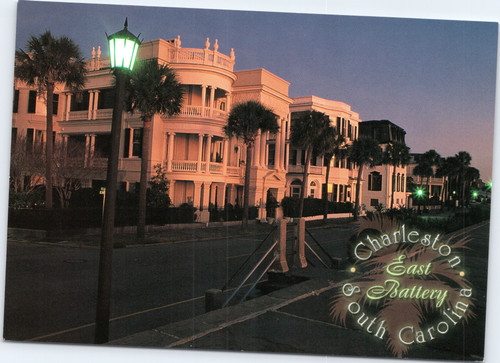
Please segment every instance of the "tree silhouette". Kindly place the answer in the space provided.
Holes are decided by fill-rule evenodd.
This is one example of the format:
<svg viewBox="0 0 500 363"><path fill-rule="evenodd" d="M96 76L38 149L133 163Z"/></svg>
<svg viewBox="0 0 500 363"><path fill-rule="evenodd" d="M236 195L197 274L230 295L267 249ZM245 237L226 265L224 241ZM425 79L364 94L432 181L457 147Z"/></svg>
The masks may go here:
<svg viewBox="0 0 500 363"><path fill-rule="evenodd" d="M243 141L246 146L246 158L244 184L243 214L242 219L242 227L246 230L248 226L249 194L251 161L252 157L252 151L254 143L259 131L266 132L277 133L279 129L277 122L277 116L269 109L259 102L253 101L248 101L234 106L229 114L227 123L224 127L225 134L229 137L235 136Z"/></svg>
<svg viewBox="0 0 500 363"><path fill-rule="evenodd" d="M86 72L85 63L80 54L78 46L70 39L66 37L54 38L49 30L37 37L31 36L26 45L26 51L20 49L15 52L15 77L31 86L36 86L40 94L46 93L46 139L45 152L46 156L45 175L46 192L45 199L46 208L52 208L52 188L53 182L52 178L53 130L53 96L56 83L64 84L73 91L80 89L84 86Z"/></svg>
<svg viewBox="0 0 500 363"><path fill-rule="evenodd" d="M127 107L132 112L138 111L144 124L142 139L141 170L140 175L139 198L139 206L137 228L137 239L144 239L145 235L146 203L148 179L148 169L149 157L151 150L151 122L153 117L156 113L166 116L170 116L178 114L181 110L183 95L181 86L174 72L166 65L159 65L156 59L142 61L137 63L127 82Z"/></svg>

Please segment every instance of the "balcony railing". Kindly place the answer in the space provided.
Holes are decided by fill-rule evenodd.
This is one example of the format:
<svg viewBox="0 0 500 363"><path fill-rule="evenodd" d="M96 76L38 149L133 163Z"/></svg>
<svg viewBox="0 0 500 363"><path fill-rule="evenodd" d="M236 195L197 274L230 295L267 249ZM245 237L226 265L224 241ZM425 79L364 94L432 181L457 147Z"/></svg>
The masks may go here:
<svg viewBox="0 0 500 363"><path fill-rule="evenodd" d="M191 105L183 106L179 115L183 116L192 117L203 117L210 118L226 119L229 114L225 111L214 109L210 109L209 107L195 106Z"/></svg>
<svg viewBox="0 0 500 363"><path fill-rule="evenodd" d="M198 163L197 161L177 160L173 160L171 164L171 168L172 172L197 172L197 167ZM208 165L208 173L213 174L224 174L224 166L222 163L212 162L200 162L200 172L205 173L207 172L207 163ZM226 166L226 175L231 176L242 176L242 168L233 166ZM165 163L165 167L167 167L167 163Z"/></svg>
<svg viewBox="0 0 500 363"><path fill-rule="evenodd" d="M207 65L219 67L233 72L234 63L234 59L221 53L208 49L186 48L177 48L173 47L168 53L168 57L167 61L171 63L185 63Z"/></svg>
<svg viewBox="0 0 500 363"><path fill-rule="evenodd" d="M69 114L69 120L87 120L88 118L88 110L84 110L82 111L71 111Z"/></svg>
<svg viewBox="0 0 500 363"><path fill-rule="evenodd" d="M196 172L197 168L197 161L172 161L172 171L181 171Z"/></svg>
<svg viewBox="0 0 500 363"><path fill-rule="evenodd" d="M304 171L304 166L302 165L289 165L288 168L288 172L295 173L303 173ZM319 166L309 166L309 174L315 174L322 175L323 173L323 167Z"/></svg>

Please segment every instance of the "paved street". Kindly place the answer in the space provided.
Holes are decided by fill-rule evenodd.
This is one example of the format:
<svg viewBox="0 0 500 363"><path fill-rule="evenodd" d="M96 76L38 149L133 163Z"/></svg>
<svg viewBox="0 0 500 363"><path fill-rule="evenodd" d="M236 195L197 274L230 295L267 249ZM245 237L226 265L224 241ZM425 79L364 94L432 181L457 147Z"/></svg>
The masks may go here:
<svg viewBox="0 0 500 363"><path fill-rule="evenodd" d="M349 356L391 357L383 341L378 341L357 326L346 328L334 324L329 314L329 305L333 296L346 276L343 272L333 270L316 278L227 309L210 312L191 321L185 321L158 327L111 343L116 345L181 348L185 349L192 348L207 350L275 352ZM459 325L452 327L448 333L424 344L414 344L408 357L438 360L482 360L484 343L485 308L489 223L482 223L467 229L466 235L470 238L469 249L462 256L466 274L473 288L475 300L473 310L476 316L463 326Z"/></svg>
<svg viewBox="0 0 500 363"><path fill-rule="evenodd" d="M161 244L161 236L155 235L156 245L127 247L114 250L112 320L110 331L111 339L116 339L159 326L190 318L205 312L204 294L208 288L220 288L267 234L265 232L244 236ZM93 343L99 250L91 246L78 247L80 243L47 243L20 241L10 238L8 242L7 259L4 337L9 340L24 340L85 343ZM350 227L344 228L335 225L324 228L312 228L311 232L333 256L343 257L346 252L345 242L351 234Z"/></svg>

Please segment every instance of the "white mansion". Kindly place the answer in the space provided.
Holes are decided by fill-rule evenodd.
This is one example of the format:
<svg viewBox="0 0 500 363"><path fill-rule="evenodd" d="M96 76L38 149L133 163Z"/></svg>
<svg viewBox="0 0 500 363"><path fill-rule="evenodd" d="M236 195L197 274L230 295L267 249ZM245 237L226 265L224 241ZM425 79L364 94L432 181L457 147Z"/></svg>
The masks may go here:
<svg viewBox="0 0 500 363"><path fill-rule="evenodd" d="M278 201L287 196L298 196L302 187L302 176L305 152L290 145L290 125L293 113L308 110L317 110L328 115L332 123L348 142L356 139L361 130L388 126L372 121L363 126L358 114L347 104L314 96L290 98L288 94L289 82L264 69L234 71L235 59L234 50L228 55L218 52L218 39L211 45L207 37L204 48L182 48L180 37L170 40L155 40L143 42L139 51L139 59L157 58L160 63L167 63L175 72L184 90L184 100L181 113L174 117L155 116L152 121L152 150L149 156L151 172L156 164L164 165L170 184L170 196L173 204L190 203L199 210L206 211L210 203L222 207L226 203L242 205L243 177L245 165L245 147L240 140L226 137L223 129L232 105L249 100L259 101L278 115L280 131L276 134L262 133L256 139L250 177L250 205L264 207L268 195L272 194ZM87 186L102 186L105 178L106 156L109 152L113 95L113 80L107 57L101 57L99 48L92 50L92 57L87 60L88 76L83 92L75 95L60 85L56 87L54 101L54 127L57 141L66 144L77 141L85 144L85 156L94 166L103 170L83 182ZM331 201L354 201L357 171L347 160L333 160L329 181L325 180L326 168L322 157L318 156L311 163L307 196L319 198L326 192ZM29 145L45 140L45 100L35 90L16 80L14 99L13 138L24 137ZM123 119L119 165L120 187L131 191L139 180L142 122L139 115L125 113ZM361 201L368 209L380 204L389 206L390 198L392 168L383 165L363 172L362 195ZM406 168L399 168L394 206L406 205ZM404 131L390 122L398 131L404 142Z"/></svg>

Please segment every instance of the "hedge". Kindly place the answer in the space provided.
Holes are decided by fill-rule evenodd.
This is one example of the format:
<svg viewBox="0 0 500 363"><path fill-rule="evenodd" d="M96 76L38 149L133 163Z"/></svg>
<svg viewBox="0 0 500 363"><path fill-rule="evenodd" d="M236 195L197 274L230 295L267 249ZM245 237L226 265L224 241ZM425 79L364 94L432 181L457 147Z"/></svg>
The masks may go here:
<svg viewBox="0 0 500 363"><path fill-rule="evenodd" d="M58 209L17 209L9 208L9 215L8 226L14 228L20 228L46 230L65 230L74 229L97 228L101 227L102 215L102 208L80 208ZM195 214L196 208L187 205L175 208L147 208L146 224L160 225L179 223L191 223L195 221ZM115 223L116 226L133 226L137 224L137 208L117 208Z"/></svg>
<svg viewBox="0 0 500 363"><path fill-rule="evenodd" d="M324 212L324 202L322 199L312 198L305 198L304 201L303 217L309 216L322 215ZM298 217L299 212L300 202L299 198L290 197L286 197L282 199L281 205L283 210L284 216L289 217ZM328 213L352 213L353 209L352 203L348 202L334 202L328 201Z"/></svg>

